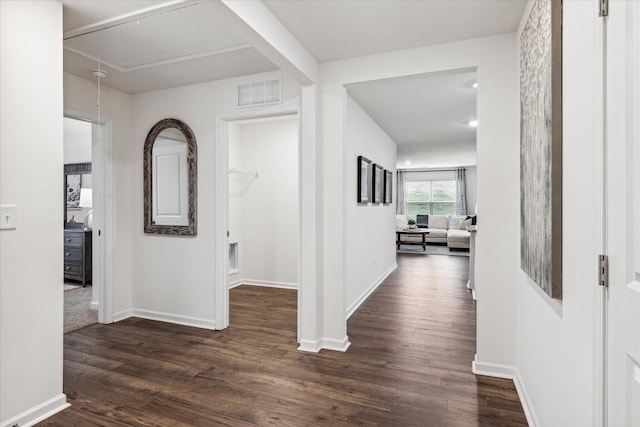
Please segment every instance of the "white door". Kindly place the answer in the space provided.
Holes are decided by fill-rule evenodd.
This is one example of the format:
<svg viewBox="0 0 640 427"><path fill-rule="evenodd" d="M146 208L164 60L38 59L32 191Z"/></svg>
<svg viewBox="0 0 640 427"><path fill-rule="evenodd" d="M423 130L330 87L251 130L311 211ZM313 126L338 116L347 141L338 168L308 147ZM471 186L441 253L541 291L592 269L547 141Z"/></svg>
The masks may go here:
<svg viewBox="0 0 640 427"><path fill-rule="evenodd" d="M605 114L607 150L606 161L606 204L606 242L609 258L609 285L607 299L607 374L606 417L609 427L640 426L640 141L640 2L615 0L609 3L609 16L606 23L606 91Z"/></svg>

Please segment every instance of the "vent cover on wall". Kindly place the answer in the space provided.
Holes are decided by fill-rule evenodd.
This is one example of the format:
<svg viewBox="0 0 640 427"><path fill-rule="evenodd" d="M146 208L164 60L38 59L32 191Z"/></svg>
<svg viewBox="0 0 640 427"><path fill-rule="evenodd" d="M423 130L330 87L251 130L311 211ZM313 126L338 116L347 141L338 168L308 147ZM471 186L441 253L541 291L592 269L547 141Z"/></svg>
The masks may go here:
<svg viewBox="0 0 640 427"><path fill-rule="evenodd" d="M237 85L237 108L242 108L281 103L282 101L282 78L272 79L260 82L241 84Z"/></svg>

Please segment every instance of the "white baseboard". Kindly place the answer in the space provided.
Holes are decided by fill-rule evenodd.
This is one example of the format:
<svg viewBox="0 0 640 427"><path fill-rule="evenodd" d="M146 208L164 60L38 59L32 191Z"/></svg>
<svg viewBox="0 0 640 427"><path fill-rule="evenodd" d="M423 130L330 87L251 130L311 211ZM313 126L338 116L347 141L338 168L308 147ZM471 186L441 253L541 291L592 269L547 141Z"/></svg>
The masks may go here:
<svg viewBox="0 0 640 427"><path fill-rule="evenodd" d="M491 363L483 362L479 362L476 357L472 363L472 372L477 375L483 375L492 377L509 379L513 380L517 374L516 370L513 366Z"/></svg>
<svg viewBox="0 0 640 427"><path fill-rule="evenodd" d="M322 349L321 339L313 341L307 340L301 340L299 344L298 350L301 351L317 353Z"/></svg>
<svg viewBox="0 0 640 427"><path fill-rule="evenodd" d="M233 281L228 284L228 288L230 289L234 288L243 284L245 282L241 279L240 279Z"/></svg>
<svg viewBox="0 0 640 427"><path fill-rule="evenodd" d="M71 406L67 401L66 395L62 393L13 417L3 422L0 427L11 427L18 424L21 427L27 427L32 426L61 411Z"/></svg>
<svg viewBox="0 0 640 427"><path fill-rule="evenodd" d="M268 281L252 279L243 279L241 280L237 280L233 282L233 288L242 284L256 286L268 287L288 289L292 289L297 290L299 285L295 283L284 282ZM229 287L231 289L231 283Z"/></svg>
<svg viewBox="0 0 640 427"><path fill-rule="evenodd" d="M531 427L536 427L540 425L535 414L531 401L517 369L513 366L484 362L479 362L476 355L472 364L472 370L474 374L509 379L513 380L516 389L528 424Z"/></svg>
<svg viewBox="0 0 640 427"><path fill-rule="evenodd" d="M398 266L397 263L395 263L385 272L350 306L347 310L347 318L348 320L351 316L359 307L377 288Z"/></svg>
<svg viewBox="0 0 640 427"><path fill-rule="evenodd" d="M530 399L523 382L520 376L518 371L516 369L516 376L513 380L525 414L529 427L536 427L541 425L538 420L533 409L533 406Z"/></svg>
<svg viewBox="0 0 640 427"><path fill-rule="evenodd" d="M206 319L160 312L140 309L132 309L132 317L144 318L145 319L161 321L176 324L212 330L215 330L215 320Z"/></svg>
<svg viewBox="0 0 640 427"><path fill-rule="evenodd" d="M348 336L345 336L342 340L338 340L326 338L322 338L322 349L332 350L335 351L346 352L348 348L349 348L351 344L348 339Z"/></svg>
<svg viewBox="0 0 640 427"><path fill-rule="evenodd" d="M129 318L133 316L132 311L131 309L127 309L113 314L112 316L113 322L118 322Z"/></svg>

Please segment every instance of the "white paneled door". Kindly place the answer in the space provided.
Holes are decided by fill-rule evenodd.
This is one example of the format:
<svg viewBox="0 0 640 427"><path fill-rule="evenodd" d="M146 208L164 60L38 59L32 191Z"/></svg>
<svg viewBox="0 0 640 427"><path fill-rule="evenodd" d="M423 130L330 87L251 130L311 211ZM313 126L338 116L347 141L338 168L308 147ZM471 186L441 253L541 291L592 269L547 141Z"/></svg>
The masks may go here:
<svg viewBox="0 0 640 427"><path fill-rule="evenodd" d="M607 292L607 340L606 371L607 375L606 418L608 427L640 426L640 141L640 1L611 0L609 4L609 15L605 23L606 75L605 97L606 183L606 242L609 258L609 286Z"/></svg>

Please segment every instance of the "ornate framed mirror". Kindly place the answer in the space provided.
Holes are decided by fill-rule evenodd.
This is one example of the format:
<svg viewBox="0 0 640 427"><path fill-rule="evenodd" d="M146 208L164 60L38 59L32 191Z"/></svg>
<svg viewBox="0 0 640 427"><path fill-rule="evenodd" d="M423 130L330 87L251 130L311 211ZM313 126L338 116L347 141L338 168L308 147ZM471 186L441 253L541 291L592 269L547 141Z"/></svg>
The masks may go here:
<svg viewBox="0 0 640 427"><path fill-rule="evenodd" d="M195 137L191 129L182 121L170 118L161 120L154 125L147 135L144 146L144 232L147 233L182 236L195 236L197 232L196 222L197 210L197 147Z"/></svg>

